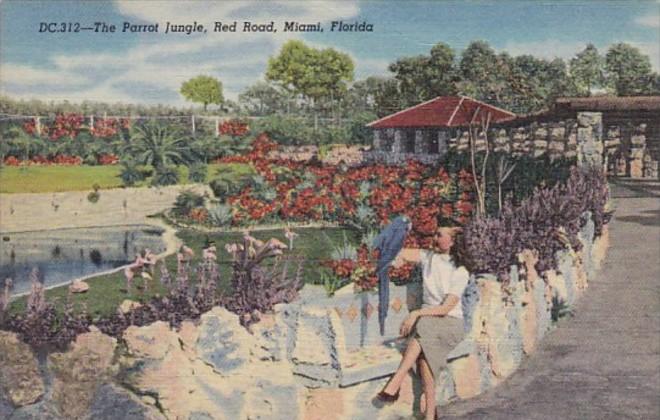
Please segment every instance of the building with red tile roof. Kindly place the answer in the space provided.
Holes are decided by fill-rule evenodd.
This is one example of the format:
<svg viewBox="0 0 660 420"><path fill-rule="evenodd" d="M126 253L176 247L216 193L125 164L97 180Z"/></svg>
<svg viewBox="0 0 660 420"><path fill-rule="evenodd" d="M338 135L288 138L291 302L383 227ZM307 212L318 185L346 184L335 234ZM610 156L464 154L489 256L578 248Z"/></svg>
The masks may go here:
<svg viewBox="0 0 660 420"><path fill-rule="evenodd" d="M453 129L469 126L471 122L479 121L490 116L491 123L508 121L516 118L516 114L465 96L446 96L438 97L382 118L366 125L374 130L373 151L388 161L386 154L398 155L397 160L412 158L417 160L430 161L434 160L446 152L450 133Z"/></svg>

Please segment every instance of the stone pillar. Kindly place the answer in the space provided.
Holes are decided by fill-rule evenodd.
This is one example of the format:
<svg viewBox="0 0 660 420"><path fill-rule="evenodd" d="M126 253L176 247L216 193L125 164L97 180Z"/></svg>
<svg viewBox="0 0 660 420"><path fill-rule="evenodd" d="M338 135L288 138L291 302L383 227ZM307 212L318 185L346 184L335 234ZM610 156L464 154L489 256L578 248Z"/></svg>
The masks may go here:
<svg viewBox="0 0 660 420"><path fill-rule="evenodd" d="M392 153L397 154L401 153L402 151L402 140L403 134L401 129L395 129L394 134L394 140L392 146Z"/></svg>
<svg viewBox="0 0 660 420"><path fill-rule="evenodd" d="M445 130L439 130L437 134L438 149L438 153L441 157L445 155L447 153L449 146L448 146L450 134L449 131Z"/></svg>
<svg viewBox="0 0 660 420"><path fill-rule="evenodd" d="M634 128L633 136L631 136L630 147L629 165L631 178L643 178L644 174L643 170L644 164L643 160L644 158L646 146L646 124L640 124Z"/></svg>
<svg viewBox="0 0 660 420"><path fill-rule="evenodd" d="M380 151L381 149L381 130L377 129L373 129L373 150L376 151Z"/></svg>
<svg viewBox="0 0 660 420"><path fill-rule="evenodd" d="M603 160L602 156L603 152L602 129L602 113L592 112L580 112L577 117L578 123L577 134L578 156L578 164L582 166L602 166Z"/></svg>
<svg viewBox="0 0 660 420"><path fill-rule="evenodd" d="M429 149L428 145L426 142L426 138L424 130L415 130L414 153L417 154L427 154Z"/></svg>

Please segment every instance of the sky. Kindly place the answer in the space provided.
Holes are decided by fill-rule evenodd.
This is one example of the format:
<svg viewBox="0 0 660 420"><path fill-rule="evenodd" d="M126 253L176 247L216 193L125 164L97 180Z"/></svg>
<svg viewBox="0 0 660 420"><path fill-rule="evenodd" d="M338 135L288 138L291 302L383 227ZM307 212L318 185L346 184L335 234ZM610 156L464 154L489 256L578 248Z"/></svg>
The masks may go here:
<svg viewBox="0 0 660 420"><path fill-rule="evenodd" d="M387 66L398 58L426 53L438 42L448 43L458 54L473 40L485 40L499 52L506 51L513 55L528 54L550 59L557 57L569 59L591 42L603 53L615 42L628 42L650 56L654 71L660 71L660 1L522 1L354 1L350 0L302 1L289 0L269 1L164 1L154 0L74 1L0 0L0 93L16 98L79 102L83 100L148 104L189 105L179 93L181 83L200 74L210 75L222 80L225 97L234 100L242 90L264 77L269 57L276 55L283 43L294 38L318 48L331 47L349 54L355 62L355 80L372 75L388 75ZM99 21L117 25L116 33L76 32L40 32L41 23L63 23L88 27ZM324 33L292 33L281 30L285 21L308 23L322 22ZM373 25L373 32L331 32L331 21L364 22ZM202 24L208 32L199 34L164 33L166 22L177 24ZM275 22L278 33L241 32L244 20L259 23ZM159 33L121 32L124 22L139 25L159 23ZM238 21L237 33L213 32L214 22L230 23Z"/></svg>

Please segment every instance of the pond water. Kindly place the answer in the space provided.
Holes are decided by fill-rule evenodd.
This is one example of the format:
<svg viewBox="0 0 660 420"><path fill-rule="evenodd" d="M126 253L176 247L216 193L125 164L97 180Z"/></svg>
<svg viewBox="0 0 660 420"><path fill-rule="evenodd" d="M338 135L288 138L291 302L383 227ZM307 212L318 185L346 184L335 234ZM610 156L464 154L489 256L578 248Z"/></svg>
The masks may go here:
<svg viewBox="0 0 660 420"><path fill-rule="evenodd" d="M163 229L144 225L67 229L13 233L0 233L0 288L4 287L4 280L9 277L13 279L12 295L30 291L30 274L33 268L38 268L40 281L47 287L65 284L76 278L98 273L122 266L134 260L137 253L147 247L157 254L165 251L166 247L162 239Z"/></svg>

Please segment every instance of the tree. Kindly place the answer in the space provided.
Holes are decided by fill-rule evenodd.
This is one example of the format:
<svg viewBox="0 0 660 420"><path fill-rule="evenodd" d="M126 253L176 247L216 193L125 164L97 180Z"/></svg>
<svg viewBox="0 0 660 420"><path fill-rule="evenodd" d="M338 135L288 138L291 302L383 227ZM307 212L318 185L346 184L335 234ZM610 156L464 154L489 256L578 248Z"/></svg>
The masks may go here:
<svg viewBox="0 0 660 420"><path fill-rule="evenodd" d="M605 65L609 82L613 85L617 95L622 96L645 94L652 93L653 76L649 57L641 53L637 48L625 43L619 43L610 47L606 54L605 61Z"/></svg>
<svg viewBox="0 0 660 420"><path fill-rule="evenodd" d="M456 69L454 63L454 52L447 44L437 43L430 51L430 55L422 55L401 58L389 65L389 69L394 75L399 84L398 89L406 106L413 105L438 96L454 95L457 90L456 85L458 81Z"/></svg>
<svg viewBox="0 0 660 420"><path fill-rule="evenodd" d="M315 130L318 129L317 116L321 99L329 100L331 105L347 90L347 83L353 80L354 65L351 59L347 54L339 52L331 48L320 50L309 47L301 41L292 40L285 43L278 55L269 59L266 75L267 80L279 83L284 89L301 95L309 101L315 112Z"/></svg>
<svg viewBox="0 0 660 420"><path fill-rule="evenodd" d="M222 89L222 83L217 79L210 76L200 75L189 80L183 83L181 87L180 92L188 101L202 103L206 112L208 104L220 105L224 101Z"/></svg>
<svg viewBox="0 0 660 420"><path fill-rule="evenodd" d="M605 62L603 58L599 53L596 47L592 44L587 44L586 48L570 60L570 73L576 85L579 94L583 96L590 96L593 89L605 86L605 78L604 69Z"/></svg>
<svg viewBox="0 0 660 420"><path fill-rule="evenodd" d="M459 66L461 81L459 88L462 93L475 98L497 106L507 107L508 103L505 97L511 86L511 57L507 54L497 55L486 41L473 41L462 54Z"/></svg>
<svg viewBox="0 0 660 420"><path fill-rule="evenodd" d="M251 115L257 115L261 116L275 113L283 109L288 108L288 101L292 98L284 92L273 85L262 81L259 81L244 90L239 96L239 104Z"/></svg>

